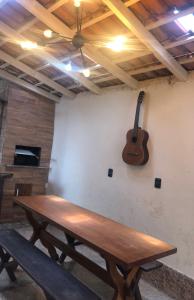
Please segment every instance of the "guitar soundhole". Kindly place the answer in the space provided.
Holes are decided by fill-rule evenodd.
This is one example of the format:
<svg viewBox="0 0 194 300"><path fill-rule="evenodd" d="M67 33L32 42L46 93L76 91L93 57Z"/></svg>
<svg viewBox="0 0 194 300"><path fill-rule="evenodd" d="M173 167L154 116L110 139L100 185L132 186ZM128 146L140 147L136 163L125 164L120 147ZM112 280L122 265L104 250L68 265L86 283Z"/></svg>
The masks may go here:
<svg viewBox="0 0 194 300"><path fill-rule="evenodd" d="M132 143L136 143L137 141L137 137L132 137Z"/></svg>

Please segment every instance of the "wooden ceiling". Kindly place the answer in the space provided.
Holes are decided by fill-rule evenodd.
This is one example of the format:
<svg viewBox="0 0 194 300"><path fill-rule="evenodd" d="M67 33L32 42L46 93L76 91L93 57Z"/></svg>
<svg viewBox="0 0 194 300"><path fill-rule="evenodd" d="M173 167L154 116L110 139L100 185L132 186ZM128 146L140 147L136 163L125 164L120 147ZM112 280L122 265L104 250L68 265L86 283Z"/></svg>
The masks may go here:
<svg viewBox="0 0 194 300"><path fill-rule="evenodd" d="M76 27L75 22L76 18L73 0L0 0L0 77L6 79L58 102L62 96L74 97L78 93L89 90L95 93L101 93L103 87L125 84L133 89L137 88L139 81L165 76L175 76L178 80L185 81L189 71L194 70L194 37L193 33L185 34L175 22L176 18L194 12L194 0L131 0L127 1L115 0L83 0L83 35L92 39L103 40L120 35L125 35L130 43L129 49L121 52L114 52L110 49L88 45L84 46L83 50L86 62L91 71L91 77L85 78L80 72L69 72L65 70L65 63L71 60L74 66L82 68L82 61L79 53L73 46L58 38L59 42L48 46L43 46L32 51L25 51L20 47L19 42L29 40L41 43L47 42L43 35L43 31L48 28L62 35L72 37ZM173 11L175 7L181 12L174 16Z"/></svg>

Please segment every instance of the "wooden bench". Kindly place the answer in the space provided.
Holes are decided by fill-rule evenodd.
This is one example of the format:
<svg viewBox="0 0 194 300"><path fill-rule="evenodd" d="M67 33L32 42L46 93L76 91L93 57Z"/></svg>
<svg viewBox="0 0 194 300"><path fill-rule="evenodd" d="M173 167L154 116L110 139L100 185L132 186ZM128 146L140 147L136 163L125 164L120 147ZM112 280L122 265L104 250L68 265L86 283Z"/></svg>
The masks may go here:
<svg viewBox="0 0 194 300"><path fill-rule="evenodd" d="M45 294L47 300L99 300L100 298L90 290L82 283L71 274L58 265L44 253L34 246L17 232L13 230L2 230L0 233L0 258L1 256L0 273L1 273L3 269L6 269L11 280L16 280L13 269L13 263L9 261L12 257L16 261L29 276L41 287Z"/></svg>

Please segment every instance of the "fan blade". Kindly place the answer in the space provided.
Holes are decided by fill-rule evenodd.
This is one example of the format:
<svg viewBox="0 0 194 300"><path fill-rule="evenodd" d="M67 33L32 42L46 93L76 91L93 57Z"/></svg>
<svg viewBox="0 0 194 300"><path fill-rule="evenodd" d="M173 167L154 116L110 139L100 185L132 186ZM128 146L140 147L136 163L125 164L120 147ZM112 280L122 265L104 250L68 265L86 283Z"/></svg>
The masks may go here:
<svg viewBox="0 0 194 300"><path fill-rule="evenodd" d="M137 43L139 44L135 43L131 43L129 42L131 41L127 42L123 45L123 51L127 50L136 51L142 51L146 50L146 47L144 45ZM105 48L109 48L108 46L108 42L99 40L87 40L86 39L85 44L95 45L94 46Z"/></svg>
<svg viewBox="0 0 194 300"><path fill-rule="evenodd" d="M48 42L44 45L55 45L60 44L71 43L72 40L63 40L59 41Z"/></svg>
<svg viewBox="0 0 194 300"><path fill-rule="evenodd" d="M71 40L74 38L72 37L68 37L60 35L60 39Z"/></svg>
<svg viewBox="0 0 194 300"><path fill-rule="evenodd" d="M85 59L83 53L82 48L78 49L80 50L80 53L81 55L83 68L87 67L86 66Z"/></svg>

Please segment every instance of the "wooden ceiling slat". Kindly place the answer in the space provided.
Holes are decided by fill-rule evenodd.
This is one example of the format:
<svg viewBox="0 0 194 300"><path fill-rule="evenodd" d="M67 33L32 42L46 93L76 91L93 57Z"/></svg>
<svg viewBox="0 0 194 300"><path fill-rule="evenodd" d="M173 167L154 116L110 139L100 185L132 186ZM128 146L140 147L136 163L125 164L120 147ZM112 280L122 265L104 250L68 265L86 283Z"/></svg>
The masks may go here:
<svg viewBox="0 0 194 300"><path fill-rule="evenodd" d="M194 1L178 0L133 0L123 2L137 15L145 26L147 30L151 31L164 47L174 57L188 70L192 70L194 65L193 61L189 61L183 64L182 60L186 54L192 54L194 51L194 37L180 36L184 34L174 21L179 17L186 15L194 12ZM162 64L155 60L150 50L123 52L119 54L112 52L108 49L102 48L99 52L108 57L115 64L119 64L120 69L125 70L127 75L130 75L139 80L160 76L170 75ZM95 36L107 38L114 35L126 34L128 30L104 4L102 0L96 0L84 4L83 23L84 35L93 37ZM41 22L29 12L13 1L7 0L0 0L1 13L5 14L5 19L8 25L18 28L17 33L24 33L25 38L40 41L42 41L42 31L49 27ZM43 60L37 61L38 56L32 59L31 52L23 52L17 44L13 48L12 39L2 35L0 42L1 50L39 72L43 72L46 76L57 82L65 87L68 86L68 76L59 70L53 69L48 62ZM74 29L75 11L73 4L73 0L38 0L44 7L73 29ZM91 80L98 85L102 83L107 85L119 82L114 76L101 67L97 66L96 71L92 71L91 76ZM70 58L73 48L60 44L52 47L47 51L53 51L55 58L58 57L58 61L64 62ZM41 82L37 82L24 73L19 75L19 79L24 78L29 82L43 86ZM5 62L0 64L0 69L6 68L10 72L17 73L14 68L10 67L8 63ZM80 54L76 53L72 61L80 66ZM78 92L82 90L81 84L74 84L74 91ZM181 10L179 14L175 16L172 11L175 6ZM127 38L134 38L134 34L130 31ZM93 70L93 62L88 61L88 65L91 65ZM132 45L141 47L141 43ZM53 94L60 95L60 93L53 91ZM106 77L111 79L103 82ZM70 18L67 17L67 13L70 13ZM34 0L30 1L24 1L34 3ZM139 74L140 71L145 73ZM96 80L100 80L99 84Z"/></svg>
<svg viewBox="0 0 194 300"><path fill-rule="evenodd" d="M16 1L33 14L53 30L59 34L63 36L73 37L73 31L69 28L62 22L49 12L42 6L36 1L31 2L23 0L16 0ZM137 86L137 81L135 80L127 74L110 60L101 53L91 46L84 46L83 48L83 52L93 60L101 65L106 68L109 72L113 74L122 81L132 88L136 88Z"/></svg>
<svg viewBox="0 0 194 300"><path fill-rule="evenodd" d="M46 84L48 84L54 89L62 93L67 96L72 98L74 95L63 87L53 81L47 77L42 74L41 74L38 72L36 72L28 66L12 57L0 50L0 57L6 62L12 65L20 70L25 73L37 79Z"/></svg>
<svg viewBox="0 0 194 300"><path fill-rule="evenodd" d="M55 67L62 71L62 72L66 73L71 77L76 80L79 81L89 89L96 93L99 93L100 91L101 90L90 81L85 78L79 74L78 74L71 72L67 72L64 64L62 63L52 55L48 53L48 52L41 48L36 51L33 52L33 54L41 58L44 57L45 61L46 60ZM0 23L0 31L2 32L14 40L17 38L18 39L21 41L25 41L26 40L22 35L17 33L18 32L14 30L5 24L1 22Z"/></svg>
<svg viewBox="0 0 194 300"><path fill-rule="evenodd" d="M151 23L146 26L147 29L149 30L153 30L153 29L164 25L168 23L174 22L178 18L185 16L189 14L193 14L194 12L194 6L191 7L182 11L177 15L175 15L172 13L168 16L166 16L157 21Z"/></svg>
<svg viewBox="0 0 194 300"><path fill-rule="evenodd" d="M97 17L91 19L87 21L84 21L83 19L82 29L85 29L93 25L114 15L112 11L108 10L110 11L108 11L104 13L103 13ZM141 1L139 0L129 0L124 3L126 7L129 7ZM75 25L72 29L76 29Z"/></svg>
<svg viewBox="0 0 194 300"><path fill-rule="evenodd" d="M103 1L115 14L125 25L128 28L144 43L165 66L180 80L186 81L187 77L187 73L185 69L180 65L173 58L158 41L143 25L133 14L133 13L126 9L126 8L120 0L103 0Z"/></svg>
<svg viewBox="0 0 194 300"><path fill-rule="evenodd" d="M22 87L32 91L51 100L57 102L61 99L53 95L52 94L42 90L39 88L16 77L3 70L0 70L0 78L2 78L14 83Z"/></svg>
<svg viewBox="0 0 194 300"><path fill-rule="evenodd" d="M33 17L32 19L22 26L17 30L17 33L22 33L24 32L30 28L34 25L40 21L37 18ZM53 4L48 7L49 12L53 12L61 6L68 2L68 0L62 0L60 1L59 1ZM0 47L6 43L8 40L9 42L9 38L5 38L1 43L0 41ZM7 2L10 0L0 0L3 1Z"/></svg>
<svg viewBox="0 0 194 300"><path fill-rule="evenodd" d="M51 5L48 9L51 13L52 12L56 10L62 6L69 2L69 0L58 0L58 1Z"/></svg>

